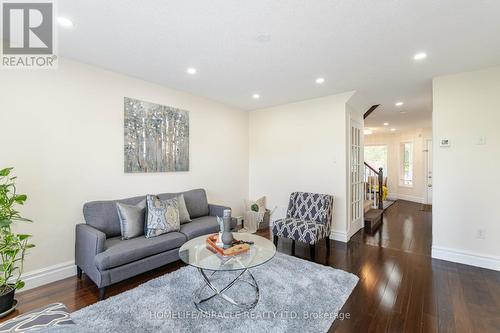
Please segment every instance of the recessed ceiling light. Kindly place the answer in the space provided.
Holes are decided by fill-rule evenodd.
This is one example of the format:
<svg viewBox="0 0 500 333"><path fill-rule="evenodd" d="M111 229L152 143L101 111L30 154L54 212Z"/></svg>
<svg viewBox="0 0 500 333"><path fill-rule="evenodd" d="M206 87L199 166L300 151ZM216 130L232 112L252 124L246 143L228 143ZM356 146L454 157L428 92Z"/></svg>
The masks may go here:
<svg viewBox="0 0 500 333"><path fill-rule="evenodd" d="M414 55L414 60L422 60L426 58L427 58L427 54L424 52L420 52Z"/></svg>
<svg viewBox="0 0 500 333"><path fill-rule="evenodd" d="M365 129L364 131L364 135L369 135L373 134L373 131L369 129Z"/></svg>
<svg viewBox="0 0 500 333"><path fill-rule="evenodd" d="M389 124L390 123L386 122L382 124L385 126L388 126Z"/></svg>
<svg viewBox="0 0 500 333"><path fill-rule="evenodd" d="M390 131L394 132L395 130L396 132L396 128L391 128Z"/></svg>
<svg viewBox="0 0 500 333"><path fill-rule="evenodd" d="M187 68L186 72L191 75L195 75L197 73L197 69L193 67L188 67L190 68Z"/></svg>
<svg viewBox="0 0 500 333"><path fill-rule="evenodd" d="M58 17L57 20L58 24L63 27L69 28L73 27L73 23L70 19L63 17Z"/></svg>
<svg viewBox="0 0 500 333"><path fill-rule="evenodd" d="M260 99L260 95L258 93L254 93L252 96L253 99Z"/></svg>
<svg viewBox="0 0 500 333"><path fill-rule="evenodd" d="M315 84L323 84L325 81L325 79L321 77L317 77L319 78L316 78L315 82L317 83Z"/></svg>
<svg viewBox="0 0 500 333"><path fill-rule="evenodd" d="M401 102L396 102L395 105L397 106L401 106L405 103Z"/></svg>

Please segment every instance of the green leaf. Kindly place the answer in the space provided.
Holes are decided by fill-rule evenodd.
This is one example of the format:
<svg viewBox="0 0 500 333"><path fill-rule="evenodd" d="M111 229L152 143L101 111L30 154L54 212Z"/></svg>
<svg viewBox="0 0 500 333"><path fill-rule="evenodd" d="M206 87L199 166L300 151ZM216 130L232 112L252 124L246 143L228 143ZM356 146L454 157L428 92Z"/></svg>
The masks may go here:
<svg viewBox="0 0 500 333"><path fill-rule="evenodd" d="M15 221L29 222L33 222L32 220L20 217L12 217L12 220Z"/></svg>
<svg viewBox="0 0 500 333"><path fill-rule="evenodd" d="M27 199L27 195L23 194L19 195L16 195L14 198L15 202L22 205Z"/></svg>
<svg viewBox="0 0 500 333"><path fill-rule="evenodd" d="M32 237L32 235L26 234L20 234L16 235L18 236L20 241L22 241L31 237Z"/></svg>
<svg viewBox="0 0 500 333"><path fill-rule="evenodd" d="M12 221L8 219L2 219L4 220L0 220L0 228L5 227L7 227L11 225L12 223Z"/></svg>
<svg viewBox="0 0 500 333"><path fill-rule="evenodd" d="M252 204L250 208L251 208L252 211L257 212L259 211L259 207L258 205L254 203L255 204Z"/></svg>
<svg viewBox="0 0 500 333"><path fill-rule="evenodd" d="M11 167L9 168L7 168L0 170L0 176L4 177L9 175L11 170L13 170L13 168Z"/></svg>
<svg viewBox="0 0 500 333"><path fill-rule="evenodd" d="M11 228L14 223L19 222L31 222L31 220L22 217L20 212L15 209L15 205L23 205L28 198L26 194L17 194L15 182L16 177L10 173L14 168L5 168L0 170L0 274L0 291L10 283L14 284L8 288L14 287L18 289L24 288L24 283L18 279L20 275L25 257L26 250L35 246L28 241L32 236L28 234L17 234L13 232Z"/></svg>
<svg viewBox="0 0 500 333"><path fill-rule="evenodd" d="M18 289L20 289L24 287L25 286L25 282L20 280L18 281L17 282L15 288Z"/></svg>

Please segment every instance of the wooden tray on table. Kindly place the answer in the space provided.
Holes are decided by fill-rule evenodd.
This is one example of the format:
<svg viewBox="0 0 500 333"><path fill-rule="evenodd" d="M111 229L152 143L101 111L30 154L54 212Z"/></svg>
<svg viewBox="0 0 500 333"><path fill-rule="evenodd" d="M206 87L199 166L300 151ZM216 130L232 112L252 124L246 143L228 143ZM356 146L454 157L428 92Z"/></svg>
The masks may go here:
<svg viewBox="0 0 500 333"><path fill-rule="evenodd" d="M208 247L215 251L217 253L224 256L233 256L244 253L251 249L249 244L237 244L227 249L222 248L217 246L216 243L218 238L218 234L213 234L208 236L206 242Z"/></svg>

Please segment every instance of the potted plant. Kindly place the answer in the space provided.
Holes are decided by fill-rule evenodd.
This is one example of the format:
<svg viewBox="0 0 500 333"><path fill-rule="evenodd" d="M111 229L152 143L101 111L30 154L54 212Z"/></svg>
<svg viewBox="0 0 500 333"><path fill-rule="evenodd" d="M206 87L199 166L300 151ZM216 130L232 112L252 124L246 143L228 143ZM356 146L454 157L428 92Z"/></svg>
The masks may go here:
<svg viewBox="0 0 500 333"><path fill-rule="evenodd" d="M23 269L24 260L27 249L34 247L29 241L31 235L15 233L12 229L13 222L31 222L29 219L23 218L15 208L15 206L24 204L27 199L26 194L17 194L16 190L15 181L16 177L11 176L12 167L0 170L0 273L0 313L10 310L13 306L15 291L24 287L24 282L20 279Z"/></svg>

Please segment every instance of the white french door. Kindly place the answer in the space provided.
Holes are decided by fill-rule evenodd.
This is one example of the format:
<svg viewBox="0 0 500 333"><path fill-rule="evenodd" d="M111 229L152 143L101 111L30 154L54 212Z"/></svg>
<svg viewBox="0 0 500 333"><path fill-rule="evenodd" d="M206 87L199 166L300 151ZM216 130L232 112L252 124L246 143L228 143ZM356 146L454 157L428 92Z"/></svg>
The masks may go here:
<svg viewBox="0 0 500 333"><path fill-rule="evenodd" d="M425 150L426 154L426 176L425 174L426 180L426 203L428 204L432 204L432 200L433 184L432 180L433 174L432 175L433 165L433 161L432 156L433 152L432 147L432 139L427 139L425 140L426 148Z"/></svg>
<svg viewBox="0 0 500 333"><path fill-rule="evenodd" d="M363 192L364 188L363 165L363 137L362 126L357 122L351 119L350 124L350 156L349 161L350 165L349 170L350 173L349 178L349 188L350 196L349 194L350 209L349 213L350 217L350 223L348 233L349 238L363 226L363 203L364 199Z"/></svg>

